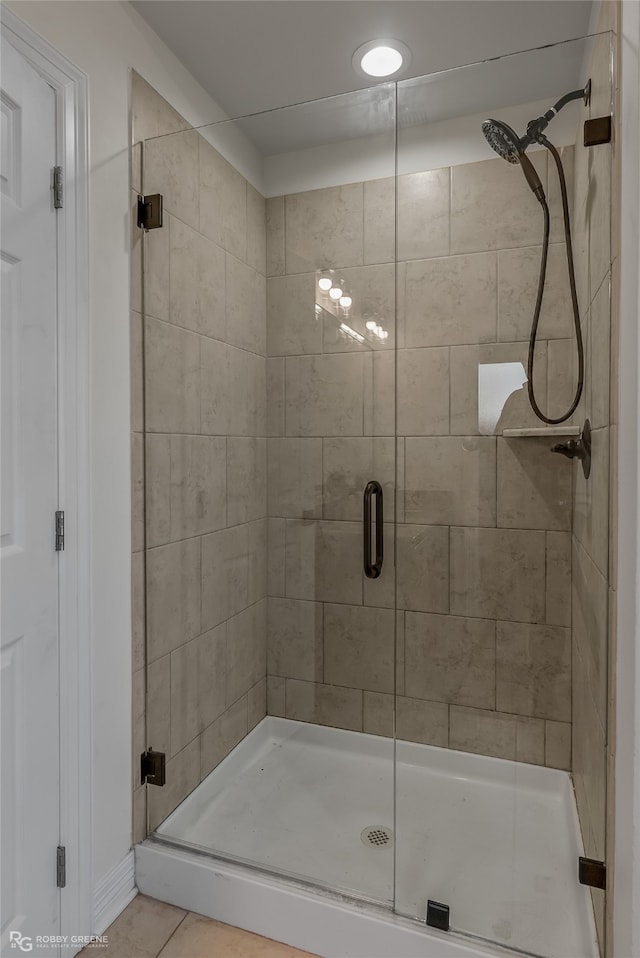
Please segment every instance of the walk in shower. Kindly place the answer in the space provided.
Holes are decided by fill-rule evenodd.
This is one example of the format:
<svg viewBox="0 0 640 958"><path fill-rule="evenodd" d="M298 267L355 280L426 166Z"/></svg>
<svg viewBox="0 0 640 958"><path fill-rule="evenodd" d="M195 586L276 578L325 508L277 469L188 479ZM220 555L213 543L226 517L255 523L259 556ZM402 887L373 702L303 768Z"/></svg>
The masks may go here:
<svg viewBox="0 0 640 958"><path fill-rule="evenodd" d="M611 143L584 146L584 122L612 112L612 34L606 33L440 73L193 129L138 76L133 77L133 210L140 196L163 195L163 226L133 232L134 690L134 829L143 851L181 850L327 895L338 895L422 923L425 940L434 930L547 958L587 958L605 947L605 892L578 882L578 857L605 862L609 546ZM580 329L585 345L584 391L574 415L557 426L539 421L527 396L527 355L543 237L542 208L518 168L493 154L481 131L488 116L517 130L591 79L591 99L570 101L545 131L562 158L568 185ZM536 399L549 419L560 417L573 401L578 373L561 195L552 154L535 144L526 152L550 205L548 261L535 356ZM577 440L588 418L592 444L591 476L550 447ZM165 757L165 785L141 784L140 755L158 782Z"/></svg>

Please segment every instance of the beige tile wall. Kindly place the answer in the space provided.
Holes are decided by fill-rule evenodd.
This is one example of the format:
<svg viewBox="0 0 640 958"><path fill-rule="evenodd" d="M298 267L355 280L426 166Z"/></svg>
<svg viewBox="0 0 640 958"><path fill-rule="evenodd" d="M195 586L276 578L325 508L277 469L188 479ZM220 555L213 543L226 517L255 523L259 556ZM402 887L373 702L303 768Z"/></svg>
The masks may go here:
<svg viewBox="0 0 640 958"><path fill-rule="evenodd" d="M134 840L138 839L157 826L266 713L266 556L267 552L265 202L262 196L195 131L139 76L132 74L133 143L132 210L139 190L164 194L164 228L144 235L132 225L132 359L134 690ZM146 746L162 750L167 754L167 783L164 788L140 787L139 756Z"/></svg>
<svg viewBox="0 0 640 958"><path fill-rule="evenodd" d="M592 473L587 481L579 468L574 469L572 564L573 755L572 770L586 856L606 861L607 753L612 747L608 730L610 641L609 601L615 587L612 536L615 530L610 521L612 469L615 465L616 319L611 310L612 276L616 268L616 252L612 244L612 168L614 143L585 149L579 135L575 146L575 223L578 288L586 347L586 387L578 418L589 417L593 430ZM602 4L600 30L612 30L595 38L589 65L592 87L591 106L583 110L584 118L611 114L613 93L610 75L618 5L610 1ZM592 890L601 953L611 953L611 942L605 942L605 894L600 890Z"/></svg>
<svg viewBox="0 0 640 958"><path fill-rule="evenodd" d="M519 171L498 159L399 177L398 186L397 332L394 321L396 306L394 180L386 179L267 200L269 610L268 615L268 709L271 714L385 735L393 733L393 692L399 693L395 727L401 738L568 769L571 755L571 464L549 452L549 440L502 438L502 427L538 425L523 390L511 397L494 435L480 435L478 416L478 365L525 361L539 263L541 214ZM555 413L563 404L571 342L571 316L557 192L551 181L553 237L536 372L541 403ZM362 574L362 491L372 476L383 484L388 522L398 517L396 552L388 548L382 577L369 581ZM344 281L355 302L345 321L366 338L362 344L342 336L330 309L316 310L316 270L330 268ZM372 338L365 325L374 318L390 331L384 344ZM546 154L532 156L544 184L548 174ZM394 504L394 453L398 455L398 497ZM571 181L574 150L562 151ZM396 406L393 346L398 345Z"/></svg>

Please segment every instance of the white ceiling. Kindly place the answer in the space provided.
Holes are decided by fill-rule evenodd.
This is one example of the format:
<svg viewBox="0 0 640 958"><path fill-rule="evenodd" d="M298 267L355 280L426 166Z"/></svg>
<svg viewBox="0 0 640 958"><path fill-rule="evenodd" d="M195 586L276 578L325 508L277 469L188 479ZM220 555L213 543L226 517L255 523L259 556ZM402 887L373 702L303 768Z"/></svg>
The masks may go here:
<svg viewBox="0 0 640 958"><path fill-rule="evenodd" d="M583 36L589 31L593 0L194 0L137 0L133 5L227 114L236 117L364 88L370 84L354 73L350 60L357 46L372 38L391 37L404 41L412 51L412 63L401 78L422 76L454 67ZM503 69L501 83L522 85L521 67L514 57L512 75ZM535 90L526 99L536 99Z"/></svg>

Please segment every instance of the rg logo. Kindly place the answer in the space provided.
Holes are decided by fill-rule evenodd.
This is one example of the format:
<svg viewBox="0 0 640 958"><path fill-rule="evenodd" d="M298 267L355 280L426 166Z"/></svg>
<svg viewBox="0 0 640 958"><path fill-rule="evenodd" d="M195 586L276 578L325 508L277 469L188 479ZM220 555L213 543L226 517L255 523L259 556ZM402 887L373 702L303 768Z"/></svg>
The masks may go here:
<svg viewBox="0 0 640 958"><path fill-rule="evenodd" d="M23 936L20 932L14 931L10 931L10 940L12 949L18 947L24 952L30 952L33 948L33 943L31 937Z"/></svg>

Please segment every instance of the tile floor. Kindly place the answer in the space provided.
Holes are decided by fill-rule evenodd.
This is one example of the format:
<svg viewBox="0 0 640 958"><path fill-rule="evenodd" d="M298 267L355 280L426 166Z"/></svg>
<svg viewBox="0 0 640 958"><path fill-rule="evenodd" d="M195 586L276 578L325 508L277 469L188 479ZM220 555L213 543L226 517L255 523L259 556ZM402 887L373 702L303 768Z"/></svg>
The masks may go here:
<svg viewBox="0 0 640 958"><path fill-rule="evenodd" d="M150 898L139 894L105 932L109 939L108 946L89 946L81 952L79 958L169 958L314 958L308 953Z"/></svg>

